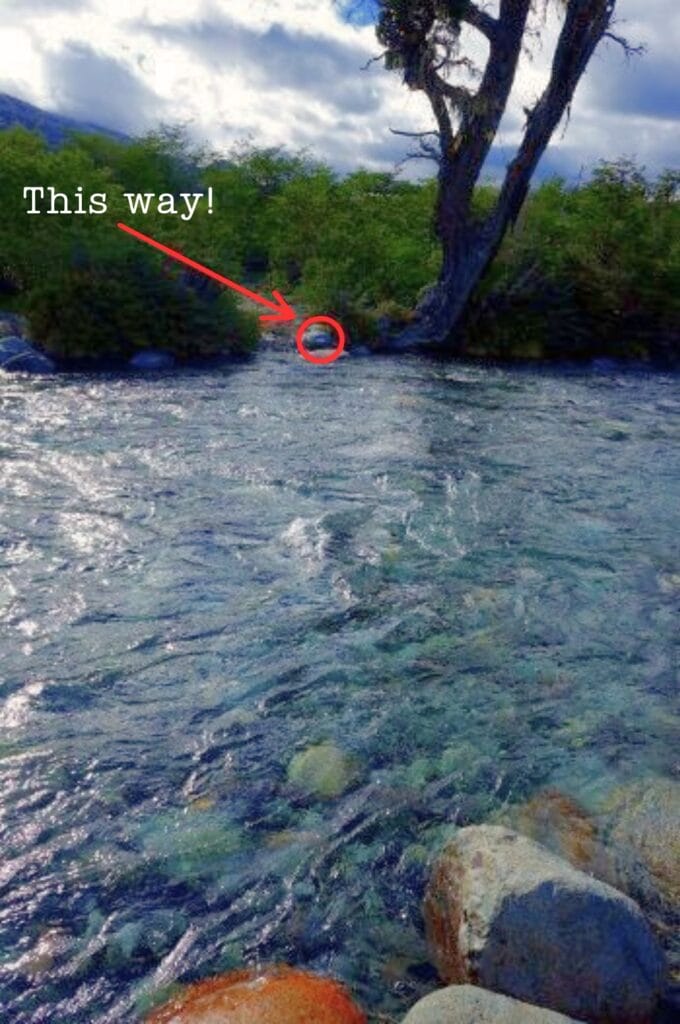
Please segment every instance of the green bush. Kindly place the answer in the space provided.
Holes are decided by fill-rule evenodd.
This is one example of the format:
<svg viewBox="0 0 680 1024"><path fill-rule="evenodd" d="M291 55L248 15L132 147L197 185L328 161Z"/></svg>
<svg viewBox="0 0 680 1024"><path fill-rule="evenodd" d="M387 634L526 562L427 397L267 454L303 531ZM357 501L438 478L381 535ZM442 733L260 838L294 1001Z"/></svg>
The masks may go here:
<svg viewBox="0 0 680 1024"><path fill-rule="evenodd" d="M588 182L572 188L559 178L545 183L532 192L514 232L507 237L498 257L474 299L467 327L469 354L519 358L586 358L599 355L615 358L680 358L680 215L677 173L667 172L654 181L630 161L599 164Z"/></svg>
<svg viewBox="0 0 680 1024"><path fill-rule="evenodd" d="M122 263L97 263L56 273L32 287L26 297L25 307L32 333L47 353L61 360L126 360L143 349L158 349L169 352L181 360L205 358L228 352L246 352L256 345L258 330L255 318L240 312L231 296L199 281L189 283L181 276L164 276L152 262L137 259Z"/></svg>
<svg viewBox="0 0 680 1024"><path fill-rule="evenodd" d="M258 341L257 319L240 311L232 294L197 274L187 273L116 229L119 219L172 246L185 249L194 259L235 275L242 271L240 260L234 255L227 223L201 209L190 222L155 214L131 217L123 193L127 191L172 192L201 190L201 155L192 151L180 131L166 130L127 145L97 136L76 136L60 150L50 151L39 137L19 128L0 133L0 160L4 169L0 180L0 288L9 298L1 303L27 315L35 342L51 355L63 360L125 360L143 348L160 348L184 360L250 350ZM108 195L108 213L100 216L57 215L28 216L21 194L26 183L54 186L72 196L81 185L84 195L102 191Z"/></svg>

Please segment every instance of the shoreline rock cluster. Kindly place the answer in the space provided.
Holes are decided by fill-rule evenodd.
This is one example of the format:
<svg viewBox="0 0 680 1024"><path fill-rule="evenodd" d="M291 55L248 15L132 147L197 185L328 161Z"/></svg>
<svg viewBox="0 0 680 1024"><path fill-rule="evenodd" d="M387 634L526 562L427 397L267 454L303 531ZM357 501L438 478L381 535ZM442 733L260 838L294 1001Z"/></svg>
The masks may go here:
<svg viewBox="0 0 680 1024"><path fill-rule="evenodd" d="M23 318L10 314L0 313L0 370L11 373L50 374L56 372L56 365L54 361L39 351L30 341L27 335L27 326Z"/></svg>
<svg viewBox="0 0 680 1024"><path fill-rule="evenodd" d="M26 320L21 316L0 312L0 370L9 373L23 373L33 375L47 375L56 373L60 368L56 361L46 354L32 341ZM125 365L129 370L148 373L161 372L173 369L177 362L172 353L148 349L137 352Z"/></svg>
<svg viewBox="0 0 680 1024"><path fill-rule="evenodd" d="M589 815L573 798L549 788L507 813L503 822L462 827L434 860L423 904L426 934L433 961L445 986L421 998L405 1015L401 1024L667 1024L680 1018L677 996L680 962L674 942L678 940L680 865L680 783L656 777L615 792L596 815ZM337 982L282 965L216 977L189 987L146 1018L150 1024L367 1024L368 1017ZM319 744L292 759L288 782L327 800L355 782L359 768L331 744ZM632 894L640 894L643 910Z"/></svg>
<svg viewBox="0 0 680 1024"><path fill-rule="evenodd" d="M428 938L440 976L448 983L477 985L532 1005L548 1008L572 1019L600 1024L649 1024L664 988L665 966L662 951L639 907L628 896L574 867L532 840L502 826L482 825L464 828L444 850L435 865L425 899L425 916Z"/></svg>

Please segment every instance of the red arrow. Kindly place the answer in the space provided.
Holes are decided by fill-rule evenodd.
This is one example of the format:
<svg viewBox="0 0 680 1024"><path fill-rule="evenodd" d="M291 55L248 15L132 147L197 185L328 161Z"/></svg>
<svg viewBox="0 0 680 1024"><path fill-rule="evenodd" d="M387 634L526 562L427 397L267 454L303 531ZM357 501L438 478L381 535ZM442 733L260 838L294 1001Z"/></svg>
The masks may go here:
<svg viewBox="0 0 680 1024"><path fill-rule="evenodd" d="M117 223L118 228L139 240L155 248L163 253L212 279L236 291L247 298L274 311L274 313L260 316L261 321L283 323L295 320L297 316L295 311L278 291L273 290L272 294L276 302L272 302L243 286L193 260L134 229L122 223Z"/></svg>

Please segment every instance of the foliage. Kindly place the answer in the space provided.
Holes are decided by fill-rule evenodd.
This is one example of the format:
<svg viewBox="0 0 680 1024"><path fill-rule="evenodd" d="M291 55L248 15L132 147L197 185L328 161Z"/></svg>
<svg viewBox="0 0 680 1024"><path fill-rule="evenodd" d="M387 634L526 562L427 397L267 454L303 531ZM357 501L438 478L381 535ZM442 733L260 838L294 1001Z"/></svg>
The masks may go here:
<svg viewBox="0 0 680 1024"><path fill-rule="evenodd" d="M680 327L680 207L677 200L677 177L670 171L653 180L629 160L599 164L588 182L573 189L557 178L535 189L513 234L508 237L492 269L477 294L469 327L473 335L473 350L506 354L519 350L535 357L606 355L614 357L645 357L679 358L678 334Z"/></svg>
<svg viewBox="0 0 680 1024"><path fill-rule="evenodd" d="M184 360L252 347L257 333L255 315L241 312L232 294L135 243L114 228L120 219L234 278L242 275L257 290L280 289L301 312L339 316L355 340L378 344L387 324L406 323L427 286L437 279L441 256L434 228L437 182L408 183L390 175L361 170L343 178L305 154L241 144L225 158L194 150L180 130L165 129L127 145L97 136L76 136L59 150L48 150L38 137L19 129L0 133L0 305L28 314L36 340L57 357L124 359L143 347L162 348ZM679 173L670 170L654 179L629 161L598 165L590 179L575 188L556 178L536 188L475 296L465 328L468 353L485 357L520 358L581 357L596 355L677 358L680 311ZM102 216L27 216L21 195L28 184L56 184L63 192L107 192L110 212ZM214 214L201 205L191 221L156 214L131 216L122 193L200 191L214 188ZM482 219L495 204L498 189L486 184L476 189L472 214Z"/></svg>
<svg viewBox="0 0 680 1024"><path fill-rule="evenodd" d="M275 199L271 253L274 276L282 284L297 283L303 301L315 308L343 314L349 308L374 308L391 301L406 306L412 306L418 291L438 270L439 254L432 230L433 184L418 186L396 181L391 175L359 171L340 181L326 168L318 168L287 185Z"/></svg>
<svg viewBox="0 0 680 1024"><path fill-rule="evenodd" d="M225 352L245 352L256 343L256 326L219 289L190 287L181 275L162 274L149 260L137 256L132 260L86 265L57 273L33 286L26 297L26 310L32 330L47 353L60 359L81 361L128 359L137 352L149 348L170 351L181 360L213 357Z"/></svg>
<svg viewBox="0 0 680 1024"><path fill-rule="evenodd" d="M0 133L0 254L0 290L14 295L11 305L28 316L33 335L51 353L66 360L86 358L124 359L143 348L160 348L182 359L246 350L256 342L256 320L240 311L233 296L194 274L182 273L157 254L133 242L114 227L119 219L175 247L190 246L193 257L205 263L220 263L236 273L242 269L238 258L223 259L231 236L201 207L190 222L156 213L131 215L123 193L200 191L203 169L180 132L167 129L129 144L94 135L77 135L59 150L48 150L40 138L19 128ZM101 215L27 215L22 191L26 185L52 185L73 198L81 185L86 204L91 194L107 193L108 213Z"/></svg>

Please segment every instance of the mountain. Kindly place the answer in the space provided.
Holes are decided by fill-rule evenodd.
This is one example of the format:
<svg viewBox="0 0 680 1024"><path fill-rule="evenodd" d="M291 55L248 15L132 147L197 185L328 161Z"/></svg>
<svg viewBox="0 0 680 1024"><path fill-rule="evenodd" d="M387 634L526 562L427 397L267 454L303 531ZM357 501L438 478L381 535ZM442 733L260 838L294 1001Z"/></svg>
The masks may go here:
<svg viewBox="0 0 680 1024"><path fill-rule="evenodd" d="M58 146L64 142L69 132L74 131L103 134L122 141L128 138L124 134L93 124L76 120L43 110L26 102L4 93L0 93L0 130L18 125L41 134L50 146Z"/></svg>

